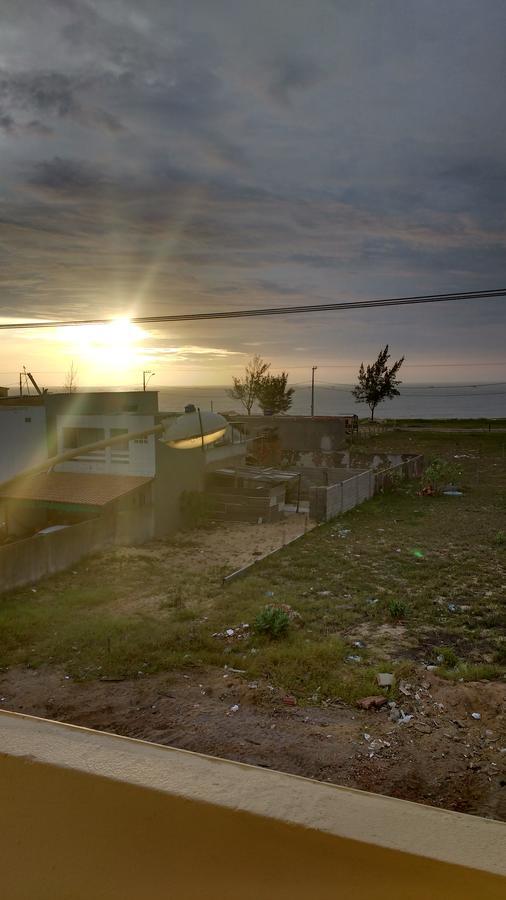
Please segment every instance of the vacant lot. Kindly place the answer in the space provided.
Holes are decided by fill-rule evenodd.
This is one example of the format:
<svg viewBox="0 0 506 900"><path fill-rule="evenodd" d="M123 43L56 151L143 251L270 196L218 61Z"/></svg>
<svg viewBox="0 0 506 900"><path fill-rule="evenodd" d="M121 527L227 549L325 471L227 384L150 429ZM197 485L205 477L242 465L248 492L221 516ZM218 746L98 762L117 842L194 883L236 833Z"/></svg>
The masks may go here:
<svg viewBox="0 0 506 900"><path fill-rule="evenodd" d="M327 525L318 528L254 568L251 574L223 587L221 578L264 547L266 526L230 526L181 534L174 541L103 553L69 572L0 598L2 706L82 724L467 811L506 818L506 650L506 435L392 432L367 444L367 452L422 452L429 458L442 455L457 464L464 497L419 497L419 483L402 484ZM277 639L255 632L255 619L267 603L287 605L291 620L287 632ZM357 699L384 693L375 680L381 671L396 676L387 697L398 709L357 710Z"/></svg>

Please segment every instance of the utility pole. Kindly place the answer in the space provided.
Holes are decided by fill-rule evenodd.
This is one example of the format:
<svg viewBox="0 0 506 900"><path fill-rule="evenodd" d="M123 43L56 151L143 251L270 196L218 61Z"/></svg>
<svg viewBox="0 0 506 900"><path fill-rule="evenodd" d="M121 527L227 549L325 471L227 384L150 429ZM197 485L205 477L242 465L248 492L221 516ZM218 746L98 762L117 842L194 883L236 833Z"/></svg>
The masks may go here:
<svg viewBox="0 0 506 900"><path fill-rule="evenodd" d="M318 367L313 365L312 370L312 375L311 396L311 417L315 416L314 415L314 391L315 371L316 371Z"/></svg>
<svg viewBox="0 0 506 900"><path fill-rule="evenodd" d="M146 370L142 372L143 378L143 391L145 392L150 379L155 373L151 371L147 370ZM148 376L147 378L145 377Z"/></svg>

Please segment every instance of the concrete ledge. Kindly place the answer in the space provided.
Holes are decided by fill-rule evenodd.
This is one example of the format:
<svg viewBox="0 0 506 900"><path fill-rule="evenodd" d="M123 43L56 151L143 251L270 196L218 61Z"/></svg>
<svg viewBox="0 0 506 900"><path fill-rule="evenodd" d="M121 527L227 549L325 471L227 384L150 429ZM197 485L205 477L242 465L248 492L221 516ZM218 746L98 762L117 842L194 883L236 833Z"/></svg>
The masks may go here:
<svg viewBox="0 0 506 900"><path fill-rule="evenodd" d="M221 900L306 897L387 900L444 900L458 895L459 900L500 900L506 891L506 827L500 823L445 811L120 737L0 711L1 846L3 851L2 894L10 899L117 898L215 898Z"/></svg>

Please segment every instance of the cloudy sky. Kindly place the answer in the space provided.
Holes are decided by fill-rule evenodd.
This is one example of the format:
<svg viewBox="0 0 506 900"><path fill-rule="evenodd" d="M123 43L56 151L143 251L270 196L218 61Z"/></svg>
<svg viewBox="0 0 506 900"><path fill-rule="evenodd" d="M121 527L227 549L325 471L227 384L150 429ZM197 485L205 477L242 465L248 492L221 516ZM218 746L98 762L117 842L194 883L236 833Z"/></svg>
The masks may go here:
<svg viewBox="0 0 506 900"><path fill-rule="evenodd" d="M2 0L0 39L0 316L6 319L144 315L506 287L506 112L506 4L499 0L226 0ZM505 350L506 300L389 310L173 326L135 332L122 325L112 336L95 331L3 333L0 381L10 383L24 363L46 383L61 383L61 373L73 357L86 383L131 381L145 366L155 368L160 383L224 383L256 351L284 368L336 363L335 380L351 381L356 363L373 356L387 340L396 355L406 354L410 381L506 379Z"/></svg>

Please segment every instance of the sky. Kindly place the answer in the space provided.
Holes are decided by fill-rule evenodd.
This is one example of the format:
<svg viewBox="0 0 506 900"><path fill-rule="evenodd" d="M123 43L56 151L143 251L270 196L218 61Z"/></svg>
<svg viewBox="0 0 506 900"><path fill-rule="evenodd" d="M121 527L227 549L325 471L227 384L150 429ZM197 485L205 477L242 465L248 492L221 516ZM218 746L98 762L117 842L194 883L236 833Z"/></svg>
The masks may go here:
<svg viewBox="0 0 506 900"><path fill-rule="evenodd" d="M0 51L0 321L108 317L120 320L116 326L98 328L0 333L0 383L11 384L24 364L44 385L59 385L72 359L82 384L140 383L143 368L157 372L152 384L225 384L257 352L301 381L312 365L337 365L325 378L350 383L361 360L371 361L387 341L395 358L405 354L405 381L506 381L506 299L389 309L137 328L127 323L128 316L275 306L506 287L506 49L506 5L503 0L267 0L53 0L2 0Z"/></svg>

